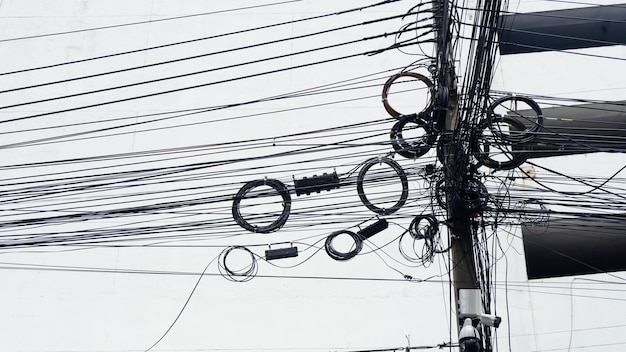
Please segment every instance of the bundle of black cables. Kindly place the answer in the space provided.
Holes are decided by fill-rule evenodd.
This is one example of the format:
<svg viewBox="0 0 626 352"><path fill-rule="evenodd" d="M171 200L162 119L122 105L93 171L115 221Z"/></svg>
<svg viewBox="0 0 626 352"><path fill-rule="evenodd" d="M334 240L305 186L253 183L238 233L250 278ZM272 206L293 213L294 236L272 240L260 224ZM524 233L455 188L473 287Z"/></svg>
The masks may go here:
<svg viewBox="0 0 626 352"><path fill-rule="evenodd" d="M363 238L359 235L353 232L346 230L340 230L333 233L327 237L325 244L325 249L328 255L333 259L339 261L343 261L351 259L357 255L362 250L363 246ZM337 250L333 247L333 240L339 236L344 234L350 236L354 242L353 246L352 246L350 251L346 252L341 252Z"/></svg>

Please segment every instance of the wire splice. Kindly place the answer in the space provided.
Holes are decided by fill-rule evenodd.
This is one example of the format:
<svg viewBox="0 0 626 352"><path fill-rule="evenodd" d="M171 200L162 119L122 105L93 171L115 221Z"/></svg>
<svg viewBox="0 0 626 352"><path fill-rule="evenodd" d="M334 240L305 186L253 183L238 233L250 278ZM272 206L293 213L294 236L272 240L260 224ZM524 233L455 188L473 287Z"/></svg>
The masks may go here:
<svg viewBox="0 0 626 352"><path fill-rule="evenodd" d="M296 195L299 196L303 194L309 195L314 192L319 193L323 190L328 191L340 188L340 181L336 171L331 174L325 173L319 176L315 175L311 177L304 177L300 179L294 179Z"/></svg>

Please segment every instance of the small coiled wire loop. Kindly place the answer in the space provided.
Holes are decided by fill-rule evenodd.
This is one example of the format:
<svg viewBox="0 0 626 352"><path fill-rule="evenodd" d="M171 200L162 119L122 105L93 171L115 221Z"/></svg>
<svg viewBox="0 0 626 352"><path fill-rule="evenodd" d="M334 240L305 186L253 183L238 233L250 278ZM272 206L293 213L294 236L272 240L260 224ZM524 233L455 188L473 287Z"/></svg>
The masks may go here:
<svg viewBox="0 0 626 352"><path fill-rule="evenodd" d="M415 239L431 239L437 234L439 230L436 218L432 215L416 215L412 221L409 227L409 232L411 236Z"/></svg>
<svg viewBox="0 0 626 352"><path fill-rule="evenodd" d="M234 198L232 206L232 214L235 222L243 228L251 232L260 233L269 233L280 229L286 222L290 214L291 204L291 196L286 186L280 181L273 179L261 179L248 182L238 191ZM268 225L262 226L254 225L250 223L242 216L240 208L241 202L248 194L251 190L261 186L268 186L274 189L282 198L282 202L283 210L276 220ZM254 196L254 197L265 196L269 193L263 193Z"/></svg>
<svg viewBox="0 0 626 352"><path fill-rule="evenodd" d="M328 255L333 259L339 261L343 261L351 259L361 252L363 245L363 239L357 234L351 231L345 230L341 230L334 232L328 236L325 242L325 249ZM341 252L337 250L333 247L333 243L334 239L341 235L347 235L351 237L354 243L353 244L350 251L346 252Z"/></svg>
<svg viewBox="0 0 626 352"><path fill-rule="evenodd" d="M364 205L370 210L377 214L386 215L392 214L398 210L404 205L408 198L408 182L407 175L399 164L395 161L387 157L380 158L372 158L367 160L361 169L357 178L357 190L359 197ZM364 187L365 177L370 168L378 164L385 164L391 167L395 172L400 180L402 188L401 194L399 199L393 206L386 208L382 208L375 205L369 200L364 192Z"/></svg>
<svg viewBox="0 0 626 352"><path fill-rule="evenodd" d="M402 77L409 77L414 78L424 83L430 92L433 86L432 82L425 76L421 74L413 72L407 71L392 75L385 83L383 87L382 94L382 99L385 110L393 117L400 118L403 114L396 110L389 104L388 97L389 90L393 83L398 79ZM423 115L428 113L432 108L432 96L431 96L428 103L421 112L418 113L418 115Z"/></svg>
<svg viewBox="0 0 626 352"><path fill-rule="evenodd" d="M509 125L509 129L518 130L522 130L526 127L523 123L515 118L507 116L497 116L490 121L484 120L478 124L472 146L475 156L479 164L495 170L508 170L518 167L526 161L527 155L521 147L517 150L514 150L514 144L525 143L521 141L515 142L501 139L495 135L485 135L485 131L490 131L495 134L491 128L495 124L500 125L505 124ZM501 157L498 159L494 158L497 156Z"/></svg>
<svg viewBox="0 0 626 352"><path fill-rule="evenodd" d="M402 117L398 122L396 122L390 131L390 137L392 146L397 153L402 156L409 159L415 159L425 154L429 151L436 141L437 133L432 129L430 124L422 119L412 115ZM424 134L417 138L408 141L403 137L403 132L407 124L412 124L417 125L417 129L423 130Z"/></svg>
<svg viewBox="0 0 626 352"><path fill-rule="evenodd" d="M519 96L508 96L495 100L489 107L487 111L487 120L492 133L503 140L511 142L527 142L532 140L537 132L543 128L544 119L540 106L533 100L527 97ZM516 119L521 122L521 129L517 130L510 130L504 133L496 124L499 117L508 117ZM528 107L527 109L517 109L519 102ZM506 115L496 112L499 107L505 110ZM528 129L526 126L530 126Z"/></svg>
<svg viewBox="0 0 626 352"><path fill-rule="evenodd" d="M255 277L258 271L257 260L253 252L243 246L232 246L223 250L220 255L218 268L222 276L231 281L240 282L245 282L250 280ZM250 259L249 264L237 269L232 269L228 264L228 256L233 252L242 252L249 255Z"/></svg>

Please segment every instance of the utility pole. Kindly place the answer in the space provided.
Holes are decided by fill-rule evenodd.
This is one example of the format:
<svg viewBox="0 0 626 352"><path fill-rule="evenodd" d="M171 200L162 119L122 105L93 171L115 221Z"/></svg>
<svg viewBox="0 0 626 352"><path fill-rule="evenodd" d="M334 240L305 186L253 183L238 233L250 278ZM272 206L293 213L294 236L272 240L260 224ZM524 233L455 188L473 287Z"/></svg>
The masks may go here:
<svg viewBox="0 0 626 352"><path fill-rule="evenodd" d="M467 161L467 153L459 136L459 100L457 88L457 81L452 43L450 0L438 0L434 5L437 51L436 73L434 122L441 131L440 147L443 151L442 162L444 166L446 197L447 217L452 265L452 281L454 289L454 298L457 305L457 332L464 325L458 310L458 304L460 297L460 290L467 289L478 290L478 285L474 262L473 239L473 214L464 205L465 201L476 195L468 194L466 178L469 165Z"/></svg>

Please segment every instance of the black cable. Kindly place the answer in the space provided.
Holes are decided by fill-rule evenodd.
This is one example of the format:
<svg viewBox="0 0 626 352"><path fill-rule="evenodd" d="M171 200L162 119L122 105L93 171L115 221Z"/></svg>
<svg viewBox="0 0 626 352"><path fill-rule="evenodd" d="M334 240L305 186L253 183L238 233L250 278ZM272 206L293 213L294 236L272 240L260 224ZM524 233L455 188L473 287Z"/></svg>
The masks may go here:
<svg viewBox="0 0 626 352"><path fill-rule="evenodd" d="M413 115L401 117L394 125L391 130L390 135L391 144L394 150L400 155L406 158L414 160L426 154L432 147L434 145L437 138L437 131L432 128L430 123L420 118ZM419 129L423 131L423 135L409 142L404 138L403 133L407 124L416 125L413 129Z"/></svg>
<svg viewBox="0 0 626 352"><path fill-rule="evenodd" d="M46 145L56 143L64 143L88 139L102 138L121 135L142 133L166 129L186 127L196 125L229 121L240 119L270 115L317 107L356 101L374 97L374 95L340 100L330 101L316 104L304 105L278 110L266 111L262 112L205 121L189 123L179 123L174 126L157 127L125 132L112 133L103 135L74 138L75 137L120 129L139 126L198 114L202 114L231 108L240 106L273 100L279 100L311 95L318 94L325 94L334 93L334 91L323 91L325 92L314 93L303 95L290 95L280 96L214 107L208 107L204 109L186 113L138 122L134 122L126 124L92 130L73 133L39 139L0 145L0 149L23 147L27 146ZM348 88L351 90L362 89L367 87Z"/></svg>
<svg viewBox="0 0 626 352"><path fill-rule="evenodd" d="M622 57L615 57L604 55L594 54L576 51L561 49L556 52L566 54L572 55L576 55L588 57L606 59L613 60L626 61L626 58ZM543 46L532 45L502 41L499 43L503 44L522 47L533 49L538 49L542 51L554 51L550 48L542 47Z"/></svg>
<svg viewBox="0 0 626 352"><path fill-rule="evenodd" d="M9 38L5 39L0 39L0 43L5 42L48 37L92 31L130 26L160 22L203 16L245 10L253 9L303 1L304 0L287 0L284 1L266 4L256 5L223 10L187 15L166 18L154 19L143 21L128 23L104 26L99 27L76 30L43 34L34 35L22 37Z"/></svg>
<svg viewBox="0 0 626 352"><path fill-rule="evenodd" d="M328 63L347 59L365 55L377 54L403 46L389 46L381 49L336 57L315 62L277 69L220 80L196 85L152 93L136 96L97 103L59 110L42 113L14 118L2 121L0 123L5 123L12 122L70 112L124 102L167 94L185 91L187 90L205 87L257 77L298 69L306 67ZM389 34L385 34L364 38L359 41L381 38ZM413 45L411 43L402 45ZM287 58L290 54L285 56Z"/></svg>
<svg viewBox="0 0 626 352"><path fill-rule="evenodd" d="M170 325L166 330L155 343L145 350L145 352L149 352L161 342L168 334L177 322L187 307L197 288L200 282L205 275L207 270L214 261L220 257L216 257L208 263L200 274L194 286L190 292L185 302L177 315Z"/></svg>
<svg viewBox="0 0 626 352"><path fill-rule="evenodd" d="M408 182L406 174L400 165L395 161L387 157L383 157L381 158L372 158L364 162L364 163L357 177L357 191L360 199L367 208L375 213L383 215L389 215L399 210L404 205L408 198ZM400 180L402 188L400 197L393 206L386 208L382 208L377 206L370 201L364 191L364 184L367 173L371 167L378 164L385 164L392 168Z"/></svg>
<svg viewBox="0 0 626 352"><path fill-rule="evenodd" d="M90 58L65 62L56 64L25 69L8 72L0 73L0 76L50 68L73 64L96 60L112 57L136 53L173 46L212 39L250 32L258 30L265 29L302 22L334 16L340 14L348 13L358 11L367 8L394 2L402 0L386 0L372 5L326 14L300 19L282 22L258 27L250 28L238 31L220 34L212 36L194 39L145 48L111 54ZM293 0L297 2L301 0Z"/></svg>
<svg viewBox="0 0 626 352"><path fill-rule="evenodd" d="M83 76L54 81L2 90L1 89L0 94L64 83L72 82L85 79L94 78L141 69L191 60L216 55L235 52L242 50L257 48L263 46L311 37L375 23L399 18L402 15L396 15L383 18L333 28L280 39L273 40L232 48L196 55L148 64ZM286 57L284 56L273 57L215 68L152 80L140 82L98 90L57 97L36 101L10 106L0 107L1 109L61 99L106 91L152 83L206 73L229 68L241 67L241 66ZM289 54L289 56L294 56L300 54L298 52ZM324 47L312 50L322 50L326 47ZM304 53L312 52L307 50Z"/></svg>
<svg viewBox="0 0 626 352"><path fill-rule="evenodd" d="M256 275L258 271L257 259L255 254L245 246L231 246L222 251L219 256L219 270L222 276L226 278L230 281L239 282L246 282L252 280ZM228 256L234 251L242 251L248 255L250 259L250 263L242 268L234 269L228 265Z"/></svg>
<svg viewBox="0 0 626 352"><path fill-rule="evenodd" d="M527 154L523 151L513 150L512 146L518 142L512 142L511 140L518 140L516 134L518 131L526 134L524 124L518 120L509 116L496 116L482 121L477 127L474 133L473 152L478 162L477 167L483 165L495 170L507 170L516 168L524 163L527 159ZM500 127L503 123L513 128L503 133ZM496 149L497 156L504 156L507 160L503 160L494 158L492 149ZM489 128L495 135L491 137L483 133ZM503 136L508 136L505 140Z"/></svg>
<svg viewBox="0 0 626 352"><path fill-rule="evenodd" d="M505 141L518 143L531 141L534 137L534 133L541 131L544 123L544 119L542 111L540 107L535 101L530 98L522 96L505 96L494 101L488 108L486 113L488 122L492 132ZM502 133L499 129L494 126L494 119L503 115L498 115L495 108L504 107L510 116L522 120L525 126L527 122L531 128L522 127L521 130L518 126L512 125L519 131L524 133ZM534 112L533 116L522 115L517 108L519 102L526 105ZM515 110L506 106L506 104L512 104L516 106Z"/></svg>
<svg viewBox="0 0 626 352"><path fill-rule="evenodd" d="M362 237L351 231L345 230L341 230L332 233L328 236L325 242L325 249L327 254L333 259L339 261L345 261L353 258L361 252L363 246L363 242ZM348 252L343 252L336 250L333 246L333 242L335 238L343 235L347 235L353 240L353 244L351 248Z"/></svg>
<svg viewBox="0 0 626 352"><path fill-rule="evenodd" d="M149 80L110 87L77 93L36 100L20 103L0 106L0 110L40 103L53 101L93 94L105 92L147 84L161 82L169 80L176 79L228 69L237 68L248 65L301 55L323 50L331 49L374 39L385 38L389 33L382 34L343 42L305 50L248 61L208 69ZM192 86L169 91L169 93L184 90L212 85L232 81L226 80L212 83ZM352 56L352 55L346 57L351 57L363 55L367 55L369 51ZM8 122L17 121L16 119L9 119L1 122ZM334 30L326 30L314 34L330 32ZM224 53L232 51L229 49L217 53ZM164 94L160 92L148 96ZM268 71L272 73L281 72L282 71ZM298 66L286 69L291 69L300 68ZM250 46L251 48L260 44L254 44ZM278 41L291 40L289 38ZM139 99L135 97L127 100ZM318 62L323 64L326 60ZM308 63L306 66L313 65ZM63 84L63 81L58 82Z"/></svg>
<svg viewBox="0 0 626 352"><path fill-rule="evenodd" d="M275 231L281 228L287 221L290 213L291 205L291 196L286 186L280 181L273 179L261 179L248 182L238 191L233 200L232 209L232 215L237 224L248 231L256 233L267 233ZM272 192L268 193L259 193L254 195L254 198L269 196L276 194L281 195L282 201L283 209L278 218L268 225L260 226L251 224L241 215L241 201L247 198L250 198L249 194L253 189L262 186L270 186L276 193Z"/></svg>
<svg viewBox="0 0 626 352"><path fill-rule="evenodd" d="M382 97L383 105L388 114L393 117L398 118L402 117L403 115L392 107L391 106L388 101L388 97L389 91L393 83L397 80L404 77L408 77L413 78L423 83L426 87L429 92L432 90L433 84L427 77L419 73L409 71L405 71L394 75L389 78L385 83L382 90ZM432 97L428 103L418 114L424 114L428 112L432 109Z"/></svg>

